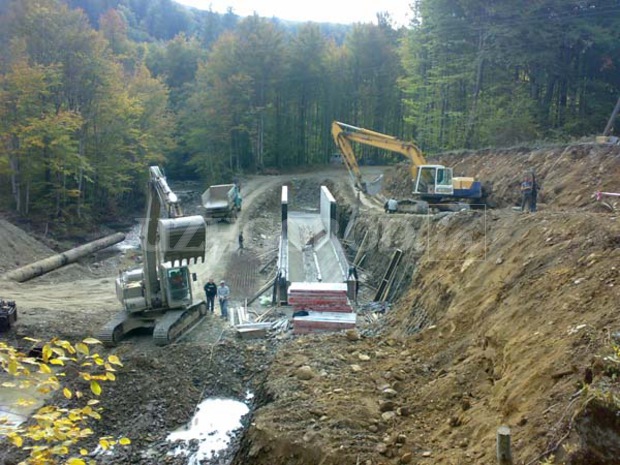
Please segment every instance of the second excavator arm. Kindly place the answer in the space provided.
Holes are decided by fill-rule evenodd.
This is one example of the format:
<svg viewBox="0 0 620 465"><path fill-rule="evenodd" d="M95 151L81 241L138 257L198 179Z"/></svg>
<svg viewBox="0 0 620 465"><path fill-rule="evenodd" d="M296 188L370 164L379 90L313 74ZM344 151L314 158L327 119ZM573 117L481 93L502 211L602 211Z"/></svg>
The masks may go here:
<svg viewBox="0 0 620 465"><path fill-rule="evenodd" d="M339 149L343 157L344 162L352 176L354 177L355 186L364 192L366 191L366 186L361 174L352 146L348 137L346 127L343 123L333 122L331 131L335 143Z"/></svg>
<svg viewBox="0 0 620 465"><path fill-rule="evenodd" d="M399 153L409 159L411 163L410 168L411 176L414 181L417 177L418 167L427 164L426 160L417 145L411 142L405 142L400 140L395 137L370 130L346 124L335 120L332 124L332 134L337 146L340 148L348 168L355 176L358 183L362 186L364 185L361 174L350 142L355 142Z"/></svg>

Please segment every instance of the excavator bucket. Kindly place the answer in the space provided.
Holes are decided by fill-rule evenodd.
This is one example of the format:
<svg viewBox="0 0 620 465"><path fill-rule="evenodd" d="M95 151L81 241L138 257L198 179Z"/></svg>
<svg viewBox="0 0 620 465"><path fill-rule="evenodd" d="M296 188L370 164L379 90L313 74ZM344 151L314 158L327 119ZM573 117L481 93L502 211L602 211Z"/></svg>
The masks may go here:
<svg viewBox="0 0 620 465"><path fill-rule="evenodd" d="M173 266L177 260L181 263L185 260L189 263L193 260L195 264L199 258L203 263L206 249L206 225L203 217L198 215L192 216L159 220L159 230L158 246L160 258L162 262L172 262Z"/></svg>
<svg viewBox="0 0 620 465"><path fill-rule="evenodd" d="M381 190L382 189L383 175L379 175L378 177L373 180L369 182L365 182L366 188L366 193L372 196L376 196Z"/></svg>

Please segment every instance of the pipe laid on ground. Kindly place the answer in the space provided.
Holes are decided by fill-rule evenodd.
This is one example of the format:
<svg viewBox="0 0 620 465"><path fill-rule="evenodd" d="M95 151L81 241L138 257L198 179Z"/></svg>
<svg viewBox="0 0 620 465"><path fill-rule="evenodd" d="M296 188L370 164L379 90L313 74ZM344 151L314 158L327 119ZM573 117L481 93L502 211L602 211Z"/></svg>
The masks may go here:
<svg viewBox="0 0 620 465"><path fill-rule="evenodd" d="M597 191L595 194L597 202L598 201L600 201L604 195L605 196L620 197L620 193L605 192Z"/></svg>
<svg viewBox="0 0 620 465"><path fill-rule="evenodd" d="M125 234L121 233L116 233L88 243L59 254L38 261L6 273L2 278L13 280L19 282L24 282L47 273L61 267L74 262L87 255L125 240Z"/></svg>

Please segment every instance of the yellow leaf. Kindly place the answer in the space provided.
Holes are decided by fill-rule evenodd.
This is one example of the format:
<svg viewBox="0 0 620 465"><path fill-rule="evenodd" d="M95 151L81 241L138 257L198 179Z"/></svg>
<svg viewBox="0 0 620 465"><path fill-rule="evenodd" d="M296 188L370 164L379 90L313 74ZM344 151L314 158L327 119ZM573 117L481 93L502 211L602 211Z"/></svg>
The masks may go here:
<svg viewBox="0 0 620 465"><path fill-rule="evenodd" d="M17 362L15 360L11 360L8 365L8 373L12 375L16 375L17 374L18 366Z"/></svg>
<svg viewBox="0 0 620 465"><path fill-rule="evenodd" d="M57 358L50 360L49 364L58 365L64 366L64 361L62 359Z"/></svg>
<svg viewBox="0 0 620 465"><path fill-rule="evenodd" d="M88 406L95 405L99 403L100 403L100 401L96 399L92 399L90 400L89 400L87 404Z"/></svg>
<svg viewBox="0 0 620 465"><path fill-rule="evenodd" d="M99 441L99 445L105 450L107 450L110 446L110 442L105 439L100 439Z"/></svg>
<svg viewBox="0 0 620 465"><path fill-rule="evenodd" d="M43 363L42 362L39 366L40 372L50 374L52 373L52 371L49 367L49 366Z"/></svg>
<svg viewBox="0 0 620 465"><path fill-rule="evenodd" d="M100 395L102 391L101 387L98 382L93 380L90 384L91 391L96 395Z"/></svg>
<svg viewBox="0 0 620 465"><path fill-rule="evenodd" d="M72 393L68 388L64 388L63 391L64 396L68 399L71 399L72 397Z"/></svg>
<svg viewBox="0 0 620 465"><path fill-rule="evenodd" d="M85 373L81 372L80 375L85 381L89 381L91 380L91 376L90 373Z"/></svg>
<svg viewBox="0 0 620 465"><path fill-rule="evenodd" d="M42 354L43 360L47 362L52 355L53 354L52 350L49 345L45 345L42 350Z"/></svg>
<svg viewBox="0 0 620 465"><path fill-rule="evenodd" d="M17 406L24 407L28 407L34 404L36 400L30 399L19 398L17 402ZM50 392L48 391L49 392L45 392L42 394L46 394Z"/></svg>
<svg viewBox="0 0 620 465"><path fill-rule="evenodd" d="M115 381L116 379L115 375L113 373L109 372L106 373L106 378L111 381Z"/></svg>
<svg viewBox="0 0 620 465"><path fill-rule="evenodd" d="M77 391L76 393L76 397L79 399L82 398L83 394L81 391Z"/></svg>
<svg viewBox="0 0 620 465"><path fill-rule="evenodd" d="M84 456L88 455L88 451L85 449L80 449L80 453L83 457Z"/></svg>
<svg viewBox="0 0 620 465"><path fill-rule="evenodd" d="M2 387L11 388L16 387L16 384L14 383L9 382L5 382L1 384Z"/></svg>
<svg viewBox="0 0 620 465"><path fill-rule="evenodd" d="M55 340L54 343L58 346L62 347L68 350L69 350L70 347L72 347L69 341L63 340Z"/></svg>
<svg viewBox="0 0 620 465"><path fill-rule="evenodd" d="M86 464L82 459L76 458L71 458L67 461L67 465L86 465Z"/></svg>
<svg viewBox="0 0 620 465"><path fill-rule="evenodd" d="M75 347L77 351L78 352L83 354L87 356L89 355L90 351L87 345L83 343L77 343Z"/></svg>
<svg viewBox="0 0 620 465"><path fill-rule="evenodd" d="M113 355L111 355L108 357L108 361L112 364L120 366L123 366L120 360L117 356Z"/></svg>
<svg viewBox="0 0 620 465"><path fill-rule="evenodd" d="M36 343L40 342L39 340L29 337L24 337L23 339L27 341Z"/></svg>
<svg viewBox="0 0 620 465"><path fill-rule="evenodd" d="M92 345L93 344L101 344L101 341L97 340L99 339L91 338L87 338L82 341L83 343Z"/></svg>
<svg viewBox="0 0 620 465"><path fill-rule="evenodd" d="M131 444L131 440L128 438L124 437L119 440L119 444L123 445L127 445Z"/></svg>
<svg viewBox="0 0 620 465"><path fill-rule="evenodd" d="M23 444L23 440L21 436L14 434L9 436L9 438L14 445L19 448L21 448Z"/></svg>
<svg viewBox="0 0 620 465"><path fill-rule="evenodd" d="M61 348L57 348L57 347L51 349L53 353L60 357L64 357L66 355L64 350Z"/></svg>

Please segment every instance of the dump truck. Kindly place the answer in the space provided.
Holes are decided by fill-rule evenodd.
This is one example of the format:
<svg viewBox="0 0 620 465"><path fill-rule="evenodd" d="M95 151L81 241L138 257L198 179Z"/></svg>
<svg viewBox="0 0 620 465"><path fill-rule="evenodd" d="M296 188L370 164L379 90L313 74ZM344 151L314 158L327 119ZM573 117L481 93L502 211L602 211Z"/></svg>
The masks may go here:
<svg viewBox="0 0 620 465"><path fill-rule="evenodd" d="M204 211L205 222L222 221L235 222L237 214L241 209L241 195L236 184L211 185L202 195L202 204Z"/></svg>

